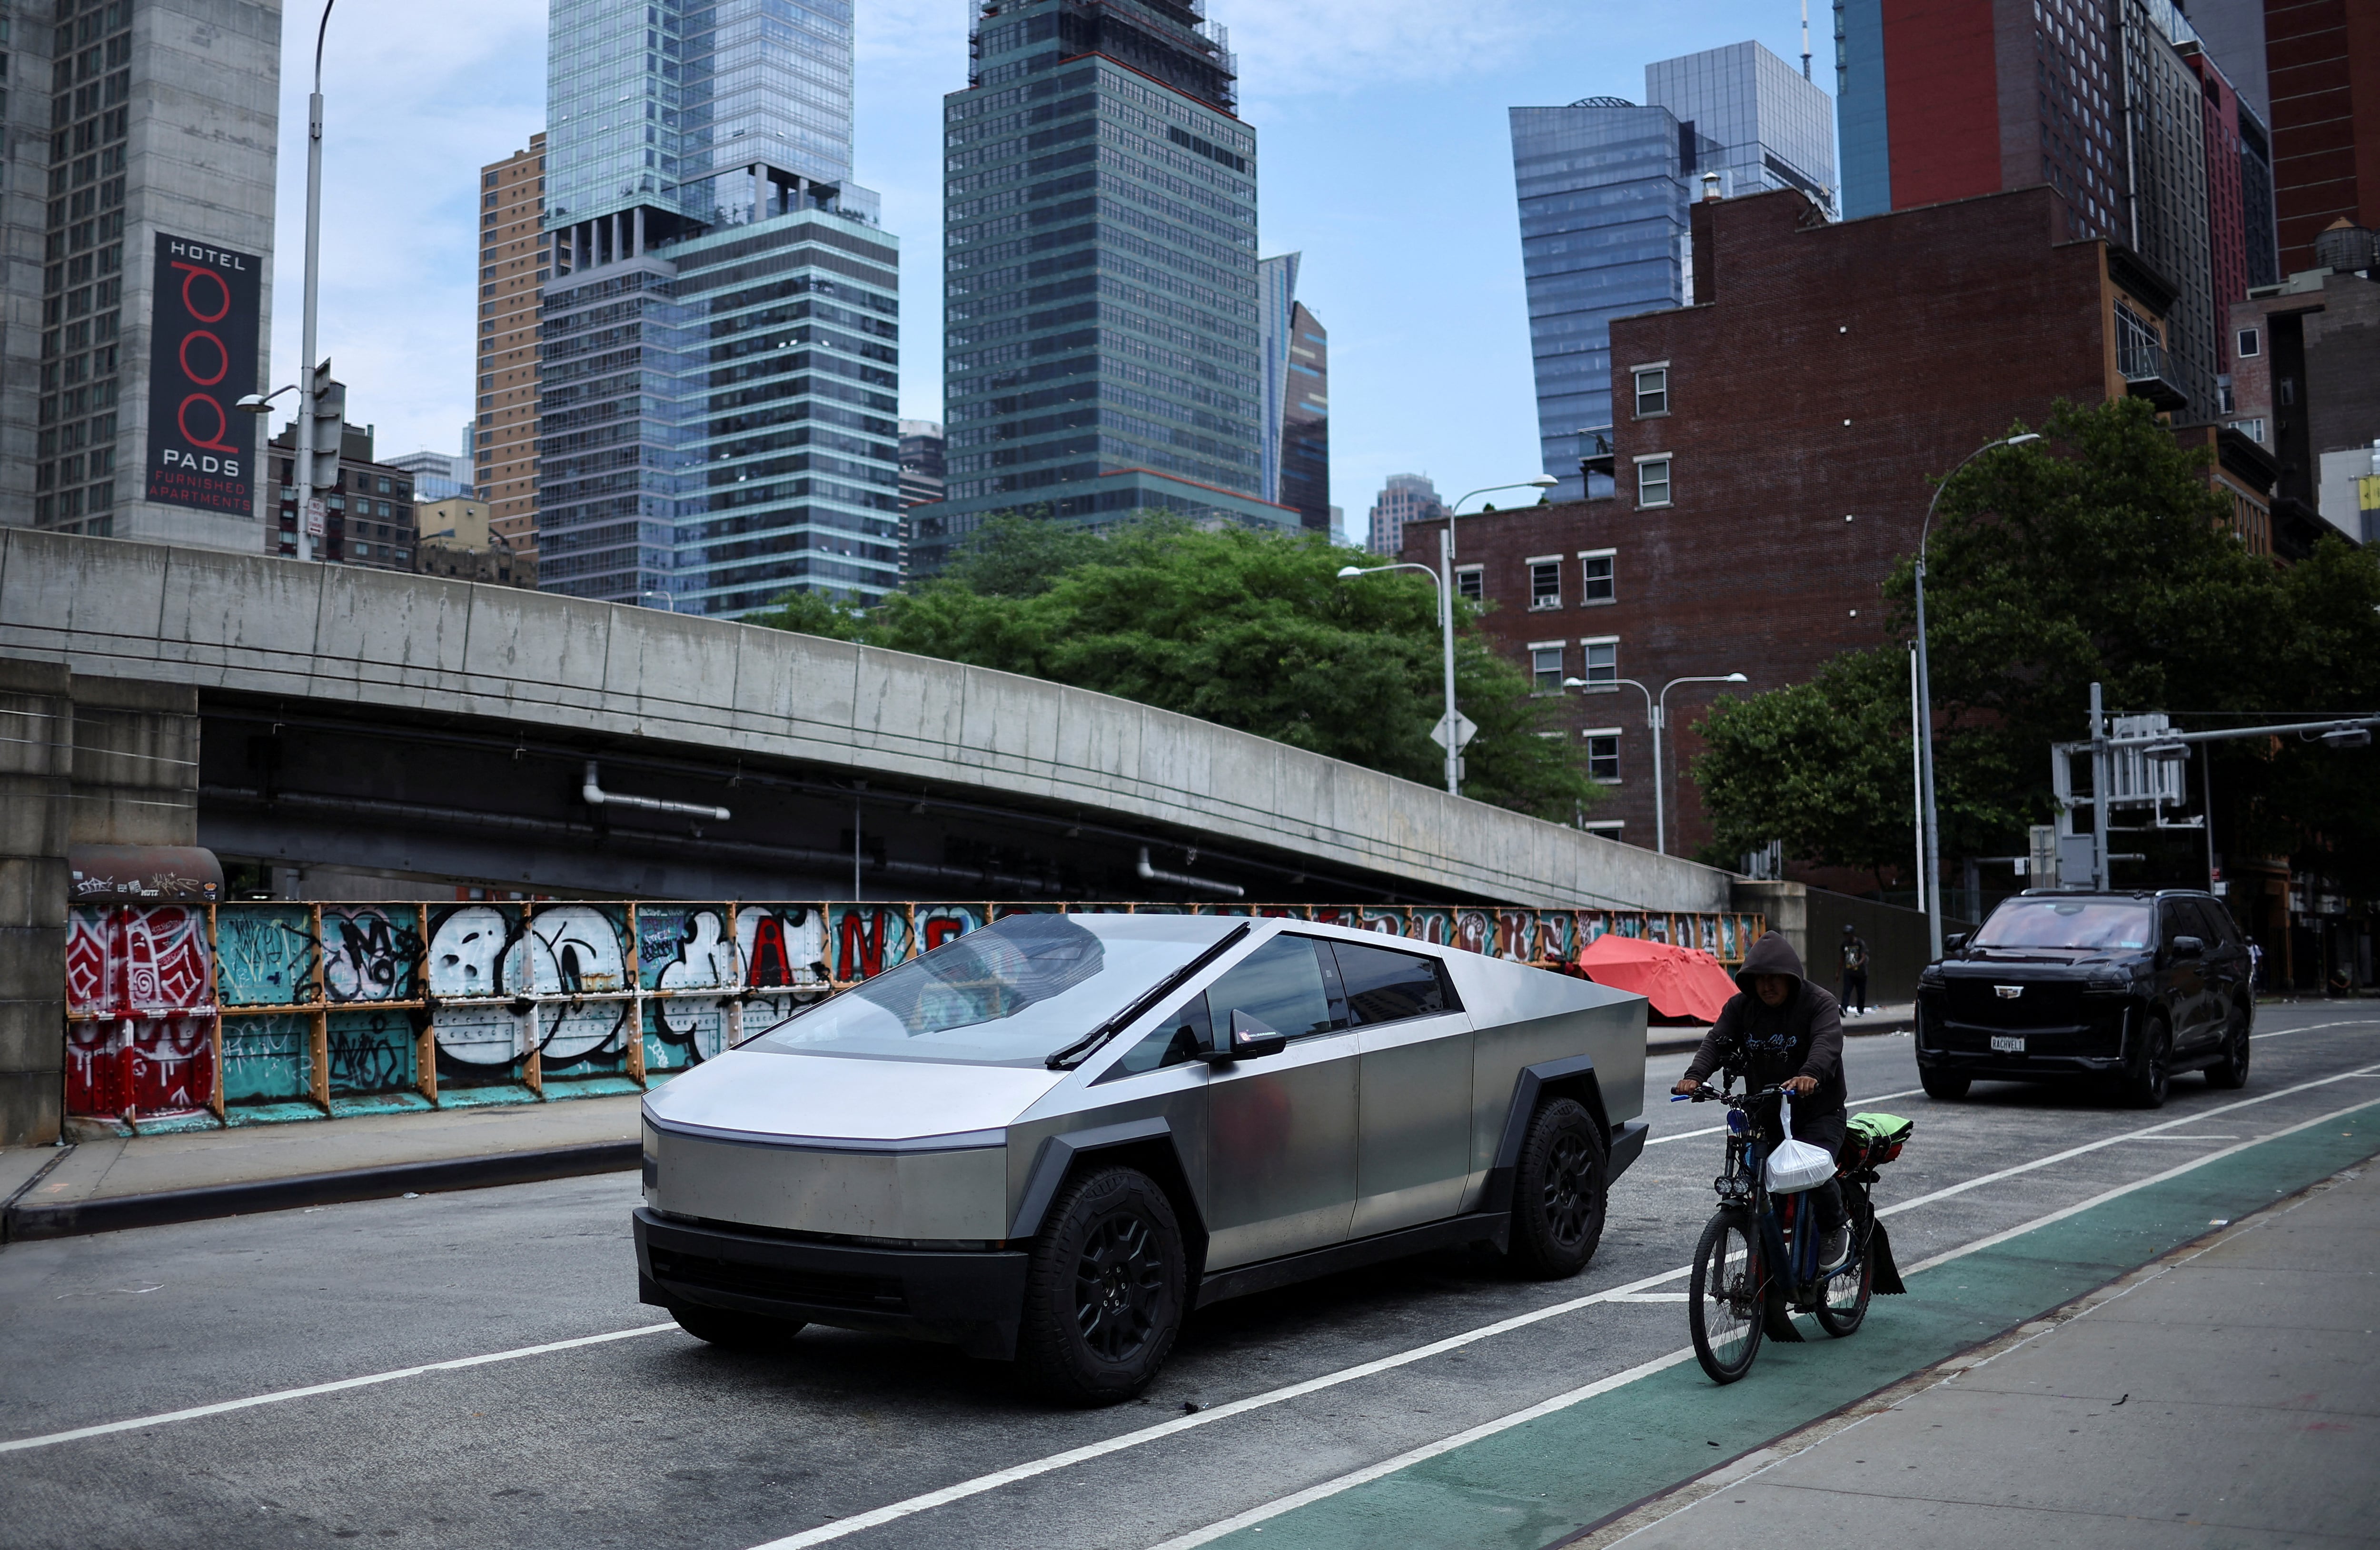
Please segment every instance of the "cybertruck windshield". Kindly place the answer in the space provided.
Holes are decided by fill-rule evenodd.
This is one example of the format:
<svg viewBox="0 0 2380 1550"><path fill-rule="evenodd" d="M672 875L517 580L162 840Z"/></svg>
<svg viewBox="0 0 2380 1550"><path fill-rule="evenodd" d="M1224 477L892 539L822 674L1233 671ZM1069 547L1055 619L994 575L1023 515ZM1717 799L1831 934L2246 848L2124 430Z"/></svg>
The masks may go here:
<svg viewBox="0 0 2380 1550"><path fill-rule="evenodd" d="M2022 898L2005 901L1974 934L1971 947L2040 948L2072 951L2117 951L2143 949L2150 943L2153 912L2145 902L2042 898Z"/></svg>
<svg viewBox="0 0 2380 1550"><path fill-rule="evenodd" d="M1240 922L1212 918L1154 915L1018 914L962 936L777 1024L742 1047L768 1052L985 1065L1038 1066L1196 958Z"/></svg>

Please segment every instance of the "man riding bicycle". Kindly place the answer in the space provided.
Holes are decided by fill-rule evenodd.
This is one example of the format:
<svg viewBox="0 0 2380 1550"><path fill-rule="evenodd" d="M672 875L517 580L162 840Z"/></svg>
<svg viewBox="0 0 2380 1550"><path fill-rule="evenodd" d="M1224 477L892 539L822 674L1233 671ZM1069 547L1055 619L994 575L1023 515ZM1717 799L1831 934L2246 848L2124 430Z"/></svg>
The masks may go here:
<svg viewBox="0 0 2380 1550"><path fill-rule="evenodd" d="M1741 992L1730 999L1672 1092L1689 1095L1720 1068L1743 1072L1751 1087L1783 1085L1791 1094L1792 1138L1838 1155L1844 1141L1846 1089L1842 1071L1840 1007L1834 996L1807 980L1797 954L1782 935L1772 931L1752 946L1735 978ZM1840 1187L1831 1178L1809 1193L1821 1238L1819 1275L1840 1271L1851 1256Z"/></svg>

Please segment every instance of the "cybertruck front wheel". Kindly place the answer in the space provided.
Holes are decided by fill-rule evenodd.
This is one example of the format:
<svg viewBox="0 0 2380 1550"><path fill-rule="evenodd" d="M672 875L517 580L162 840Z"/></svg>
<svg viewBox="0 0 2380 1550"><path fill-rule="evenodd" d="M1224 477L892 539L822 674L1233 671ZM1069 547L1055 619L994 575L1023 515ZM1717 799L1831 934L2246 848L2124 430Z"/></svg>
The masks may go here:
<svg viewBox="0 0 2380 1550"><path fill-rule="evenodd" d="M1176 1338L1186 1308L1186 1262L1179 1226L1169 1199L1156 1182L1138 1170L1119 1166L1098 1170L1073 1180L1053 1205L1029 1263L1016 1354L1022 1377L1044 1397L1062 1403L1088 1406L1116 1403L1135 1397L1157 1374Z"/></svg>
<svg viewBox="0 0 2380 1550"><path fill-rule="evenodd" d="M1586 1107L1566 1096L1543 1104L1533 1117L1521 1148L1515 1170L1508 1259L1515 1270L1532 1278L1559 1279L1576 1274L1593 1257L1605 1224L1609 1174L1607 1141Z"/></svg>

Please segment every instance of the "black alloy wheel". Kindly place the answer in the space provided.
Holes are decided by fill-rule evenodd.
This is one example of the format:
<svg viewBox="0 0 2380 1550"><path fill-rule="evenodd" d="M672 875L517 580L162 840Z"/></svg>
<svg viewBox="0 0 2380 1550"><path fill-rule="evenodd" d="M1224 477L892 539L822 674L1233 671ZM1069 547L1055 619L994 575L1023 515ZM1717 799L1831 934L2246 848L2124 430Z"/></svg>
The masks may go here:
<svg viewBox="0 0 2380 1550"><path fill-rule="evenodd" d="M1698 1242L1691 1270L1689 1294L1690 1332L1698 1364L1716 1384L1730 1384L1744 1375L1756 1357L1763 1336L1761 1264L1748 1214L1740 1209L1723 1209L1710 1219Z"/></svg>
<svg viewBox="0 0 2380 1550"><path fill-rule="evenodd" d="M1832 1337L1842 1338L1855 1333L1864 1321L1872 1296L1874 1275L1873 1259L1869 1251L1870 1220L1867 1212L1846 1198L1846 1225L1852 1235L1852 1258L1847 1265L1823 1284L1815 1309L1817 1323Z"/></svg>
<svg viewBox="0 0 2380 1550"><path fill-rule="evenodd" d="M2124 1094L2132 1106L2146 1109L2162 1108L2169 1092L2171 1044L2169 1026L2161 1014L2149 1017L2143 1028L2140 1046L2131 1069L2124 1079Z"/></svg>
<svg viewBox="0 0 2380 1550"><path fill-rule="evenodd" d="M1585 1106L1565 1096L1543 1103L1532 1119L1516 1165L1508 1259L1524 1275L1551 1280L1573 1275L1588 1263L1598 1245L1608 1206L1608 1141Z"/></svg>
<svg viewBox="0 0 2380 1550"><path fill-rule="evenodd" d="M2210 1087L2226 1090L2236 1090L2246 1086L2252 1054L2252 1038L2249 1018L2244 1008L2235 1007L2228 1018L2223 1056L2204 1072Z"/></svg>
<svg viewBox="0 0 2380 1550"><path fill-rule="evenodd" d="M671 1305L668 1311L683 1331L706 1343L722 1349L760 1352L783 1349L804 1326L804 1322L693 1305Z"/></svg>
<svg viewBox="0 0 2380 1550"><path fill-rule="evenodd" d="M1154 1179L1134 1168L1104 1168L1073 1180L1051 1207L1047 1226L1030 1258L1018 1345L1020 1373L1045 1396L1063 1403L1085 1405L1115 1403L1135 1397L1156 1375L1175 1340L1186 1305L1186 1263L1181 1233L1170 1200Z"/></svg>

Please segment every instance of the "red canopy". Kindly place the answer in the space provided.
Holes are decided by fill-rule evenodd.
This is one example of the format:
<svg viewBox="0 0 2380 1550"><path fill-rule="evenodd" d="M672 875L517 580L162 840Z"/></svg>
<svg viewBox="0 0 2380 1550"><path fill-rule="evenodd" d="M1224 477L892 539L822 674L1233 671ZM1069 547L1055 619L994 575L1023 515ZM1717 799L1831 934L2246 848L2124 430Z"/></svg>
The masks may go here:
<svg viewBox="0 0 2380 1550"><path fill-rule="evenodd" d="M1719 961L1708 952L1607 933L1580 953L1577 967L1596 982L1645 995L1656 1010L1664 1015L1691 1017L1713 1023L1727 1002L1739 989Z"/></svg>

